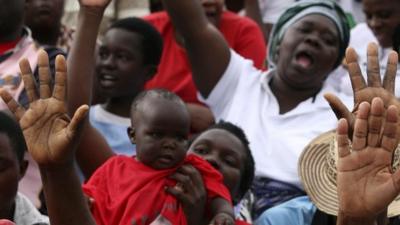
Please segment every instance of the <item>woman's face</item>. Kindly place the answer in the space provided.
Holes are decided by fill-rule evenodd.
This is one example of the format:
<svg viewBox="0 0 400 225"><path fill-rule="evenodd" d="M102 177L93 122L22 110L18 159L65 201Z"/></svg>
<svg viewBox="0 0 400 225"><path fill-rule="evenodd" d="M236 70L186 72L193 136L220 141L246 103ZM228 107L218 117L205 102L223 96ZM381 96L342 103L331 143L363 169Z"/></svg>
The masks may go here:
<svg viewBox="0 0 400 225"><path fill-rule="evenodd" d="M396 28L396 26L400 25L400 1L392 0L363 0L363 9L366 16L367 23L370 28L379 42L380 45L384 47L392 47L393 43L392 39Z"/></svg>
<svg viewBox="0 0 400 225"><path fill-rule="evenodd" d="M241 141L235 136L227 131L220 129L212 129L202 133L192 144L189 149L189 153L194 154L206 160L223 175L224 183L229 190L232 198L237 198L239 194L239 190L242 174L244 170L245 162L247 158L245 154L245 149Z"/></svg>
<svg viewBox="0 0 400 225"><path fill-rule="evenodd" d="M276 61L277 63L277 72L281 79L288 85L294 88L299 89L321 88L324 80L333 69L339 55L340 37L336 26L332 20L325 16L317 14L311 14L303 17L289 27L277 49Z"/></svg>

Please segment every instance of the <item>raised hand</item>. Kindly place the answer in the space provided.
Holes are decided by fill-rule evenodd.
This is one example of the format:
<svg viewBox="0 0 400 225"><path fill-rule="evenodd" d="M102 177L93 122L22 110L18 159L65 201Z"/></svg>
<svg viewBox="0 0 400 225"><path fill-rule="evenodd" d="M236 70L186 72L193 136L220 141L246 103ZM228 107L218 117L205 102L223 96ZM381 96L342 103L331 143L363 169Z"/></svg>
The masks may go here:
<svg viewBox="0 0 400 225"><path fill-rule="evenodd" d="M384 211L400 192L400 171L391 172L391 167L393 152L396 148L399 140L398 137L399 130L397 124L399 120L397 107L391 105L385 110L383 101L379 98L374 98L371 104L364 102L359 105L358 111L354 127L354 132L351 144L349 146L348 131L348 124L343 118L339 121L337 132L338 151L337 180L339 203L339 215L352 218L358 218L368 221L374 221L380 213Z"/></svg>
<svg viewBox="0 0 400 225"><path fill-rule="evenodd" d="M30 104L27 110L17 103L6 90L0 92L2 98L8 106L8 107L18 120L22 130L30 153L36 162L42 166L60 165L73 160L73 149L77 135L79 124L84 118L88 110L88 105L81 106L75 113L72 119L67 116L65 103L66 93L66 63L63 56L57 56L56 61L56 70L54 87L52 94L50 84L51 80L48 57L46 51L40 51L38 57L40 86L39 87L40 99L37 95L37 89L28 60L24 59L20 61L20 68L26 91Z"/></svg>
<svg viewBox="0 0 400 225"><path fill-rule="evenodd" d="M397 70L398 56L396 52L392 51L389 55L387 64L387 68L382 84L380 74L378 52L378 48L376 44L370 43L367 50L368 61L367 62L367 84L362 75L357 59L357 54L353 48L348 48L346 52L346 61L348 65L348 70L352 85L354 98L354 106L353 113L357 112L361 102L365 101L371 103L374 97L378 97L382 99L386 109L389 105L396 105L400 110L400 104L394 95L395 78ZM326 94L325 97L338 119L345 118L349 123L349 133L351 138L355 117L339 99L332 94Z"/></svg>

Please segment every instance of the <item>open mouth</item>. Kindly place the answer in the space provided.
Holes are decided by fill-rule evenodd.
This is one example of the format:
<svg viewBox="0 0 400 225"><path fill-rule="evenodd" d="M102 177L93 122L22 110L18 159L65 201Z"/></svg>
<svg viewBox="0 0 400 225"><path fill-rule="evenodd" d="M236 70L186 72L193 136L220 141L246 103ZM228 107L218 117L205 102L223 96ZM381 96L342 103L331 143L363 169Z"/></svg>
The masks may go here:
<svg viewBox="0 0 400 225"><path fill-rule="evenodd" d="M309 53L305 51L303 51L296 54L295 59L297 64L301 66L301 67L305 69L309 69L314 63L314 59L312 55Z"/></svg>
<svg viewBox="0 0 400 225"><path fill-rule="evenodd" d="M113 75L103 74L98 77L98 79L99 81L102 86L110 86L114 85L117 81L118 79Z"/></svg>

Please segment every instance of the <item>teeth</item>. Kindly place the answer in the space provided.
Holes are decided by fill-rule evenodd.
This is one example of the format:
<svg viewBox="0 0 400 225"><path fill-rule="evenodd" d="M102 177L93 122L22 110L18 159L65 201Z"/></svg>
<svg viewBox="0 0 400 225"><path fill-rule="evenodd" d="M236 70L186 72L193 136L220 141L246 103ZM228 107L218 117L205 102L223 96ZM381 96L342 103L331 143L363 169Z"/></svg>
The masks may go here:
<svg viewBox="0 0 400 225"><path fill-rule="evenodd" d="M114 76L110 75L102 75L102 79L107 80L116 80Z"/></svg>

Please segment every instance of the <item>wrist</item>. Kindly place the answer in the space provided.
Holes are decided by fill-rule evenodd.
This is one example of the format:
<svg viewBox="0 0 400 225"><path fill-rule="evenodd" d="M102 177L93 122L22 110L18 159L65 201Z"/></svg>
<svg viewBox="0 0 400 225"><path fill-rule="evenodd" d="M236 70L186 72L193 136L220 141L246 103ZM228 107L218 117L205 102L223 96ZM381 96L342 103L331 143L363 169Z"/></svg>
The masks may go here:
<svg viewBox="0 0 400 225"><path fill-rule="evenodd" d="M106 8L105 7L101 7L85 6L81 6L80 11L80 13L85 15L86 16L100 18L98 17L102 18Z"/></svg>
<svg viewBox="0 0 400 225"><path fill-rule="evenodd" d="M347 214L343 212L339 212L337 219L337 225L376 225L376 218L372 217L355 217Z"/></svg>

